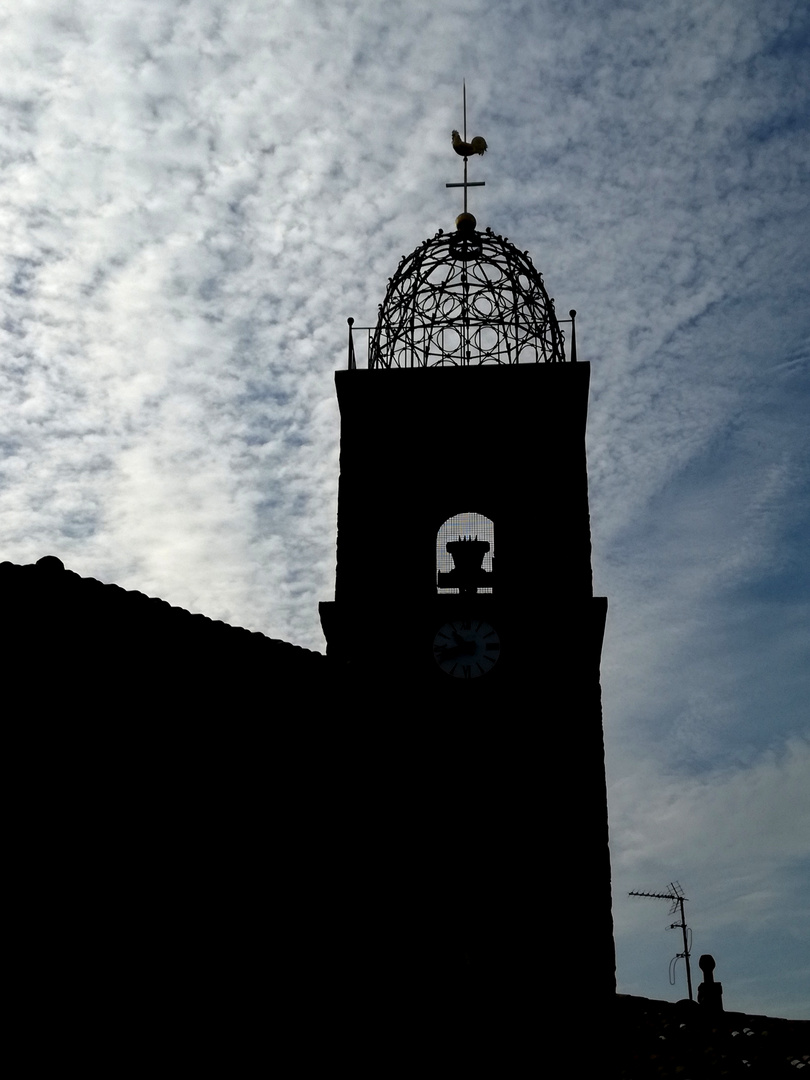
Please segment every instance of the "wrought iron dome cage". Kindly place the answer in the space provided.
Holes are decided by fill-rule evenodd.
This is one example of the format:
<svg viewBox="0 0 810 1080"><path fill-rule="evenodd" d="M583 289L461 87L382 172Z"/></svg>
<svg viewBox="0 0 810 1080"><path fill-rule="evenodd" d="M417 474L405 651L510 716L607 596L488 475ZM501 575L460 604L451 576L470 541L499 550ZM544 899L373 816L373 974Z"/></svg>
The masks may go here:
<svg viewBox="0 0 810 1080"><path fill-rule="evenodd" d="M457 231L446 233L441 230L401 261L389 284L369 346L369 367L417 367L566 362L565 340L541 274L534 266L528 252L519 252L507 239L487 229L483 232L476 231L473 215L462 215Z"/></svg>

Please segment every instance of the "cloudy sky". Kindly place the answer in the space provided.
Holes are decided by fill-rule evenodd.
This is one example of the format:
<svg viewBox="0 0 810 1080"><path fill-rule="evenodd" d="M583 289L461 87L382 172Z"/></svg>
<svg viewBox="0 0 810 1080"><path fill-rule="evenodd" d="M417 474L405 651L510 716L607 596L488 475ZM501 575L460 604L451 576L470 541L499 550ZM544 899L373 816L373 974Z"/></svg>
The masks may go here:
<svg viewBox="0 0 810 1080"><path fill-rule="evenodd" d="M0 301L0 558L23 563L56 553L70 569L274 636L322 650L316 603L333 593L338 421L331 373L345 364L346 317L368 325L401 256L454 220L461 197L443 186L461 175L448 135L461 124L461 83L468 79L469 134L484 134L491 151L471 168L488 185L470 195L477 218L531 253L561 311L577 308L580 358L592 362L589 456L596 590L611 602L603 666L619 990L663 998L685 997L683 972L670 988L666 965L680 946L664 901L629 899L629 889L661 890L676 878L686 889L694 952L715 954L728 1008L810 1017L810 623L807 555L810 514L809 6L805 0L571 0L564 5L545 0L294 0L20 0L0 16L0 234L3 238Z"/></svg>

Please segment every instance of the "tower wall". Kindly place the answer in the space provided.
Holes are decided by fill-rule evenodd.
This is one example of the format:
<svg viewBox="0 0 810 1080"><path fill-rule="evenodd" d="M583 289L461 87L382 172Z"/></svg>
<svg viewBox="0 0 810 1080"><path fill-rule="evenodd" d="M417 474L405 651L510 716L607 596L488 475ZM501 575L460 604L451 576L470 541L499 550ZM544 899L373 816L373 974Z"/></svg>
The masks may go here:
<svg viewBox="0 0 810 1080"><path fill-rule="evenodd" d="M435 595L435 539L438 528L455 511L477 510L493 520L497 529L503 593L536 597L562 591L578 597L592 595L585 445L589 364L533 364L525 365L342 371L335 376L341 416L341 469L339 490L336 601L349 594L353 601L405 592L410 597Z"/></svg>
<svg viewBox="0 0 810 1080"><path fill-rule="evenodd" d="M320 604L329 655L341 675L347 714L334 738L358 768L352 772L354 883L359 895L372 883L380 904L365 915L400 956L402 993L442 1006L436 985L449 979L459 1028L499 1016L500 1031L515 1023L526 1036L551 985L556 1009L566 1012L583 996L605 1000L615 989L599 662L608 602L593 596L585 444L589 366L569 363L339 372L336 377L342 424L336 601ZM491 594L438 594L435 538L442 523L459 512L478 512L493 521L496 553ZM436 632L441 626L467 624L497 627L500 647L496 664L480 678L453 678L437 664Z"/></svg>

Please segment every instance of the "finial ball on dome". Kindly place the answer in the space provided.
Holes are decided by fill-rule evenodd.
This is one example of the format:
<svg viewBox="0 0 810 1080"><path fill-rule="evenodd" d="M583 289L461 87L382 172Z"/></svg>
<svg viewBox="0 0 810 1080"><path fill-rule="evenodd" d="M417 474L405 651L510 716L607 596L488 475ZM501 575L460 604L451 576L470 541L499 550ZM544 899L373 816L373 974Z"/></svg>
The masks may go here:
<svg viewBox="0 0 810 1080"><path fill-rule="evenodd" d="M463 232L470 232L475 230L477 222L475 216L465 212L458 216L455 223L458 231Z"/></svg>

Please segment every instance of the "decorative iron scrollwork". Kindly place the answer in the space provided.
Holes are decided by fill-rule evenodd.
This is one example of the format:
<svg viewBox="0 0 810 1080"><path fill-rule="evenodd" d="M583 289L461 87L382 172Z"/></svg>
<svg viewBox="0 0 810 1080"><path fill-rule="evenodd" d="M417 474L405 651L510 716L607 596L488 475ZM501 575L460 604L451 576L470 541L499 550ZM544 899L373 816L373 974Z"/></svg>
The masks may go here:
<svg viewBox="0 0 810 1080"><path fill-rule="evenodd" d="M528 255L488 229L482 233L469 228L449 233L439 232L402 260L389 283L369 349L369 367L418 367L565 361L564 336L540 274Z"/></svg>

